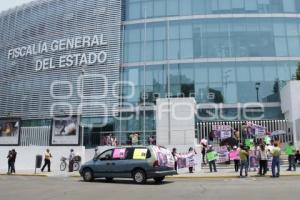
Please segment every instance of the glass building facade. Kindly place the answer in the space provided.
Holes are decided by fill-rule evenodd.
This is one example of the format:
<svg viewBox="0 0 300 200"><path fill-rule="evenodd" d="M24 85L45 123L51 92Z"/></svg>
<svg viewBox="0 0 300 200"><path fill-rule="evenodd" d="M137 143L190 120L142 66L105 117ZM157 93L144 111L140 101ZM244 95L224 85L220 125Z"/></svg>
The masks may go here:
<svg viewBox="0 0 300 200"><path fill-rule="evenodd" d="M130 133L136 132L140 133L142 143L146 143L148 138L155 134L155 104L157 98L174 97L194 97L198 105L198 121L246 120L244 116L238 114L245 109L243 105L253 102L259 103L264 106L263 119L283 119L280 104L280 88L295 76L297 64L300 59L300 1L296 0L121 0L122 5L120 27L120 49L121 55L119 68L121 85L120 90L120 108L116 116L103 117L85 115L81 121L89 125L84 128L86 146L95 146L102 142L102 136L111 133L117 136L121 144L126 144ZM60 30L62 36L76 35L73 30L74 26L83 33L97 32L97 26L102 21L96 19L102 17L96 14L101 11L101 5L95 0L74 0L72 5L66 1L49 0L46 7L35 7L35 13L30 14L30 8L27 15L36 17L39 25L36 31L44 31L48 38L59 33L55 30ZM44 19L35 16L43 15L47 10L52 9L51 4L55 5L58 22L54 24L55 28L53 33L46 31L48 27L53 27L49 21L44 27ZM34 119L24 118L24 125L29 127L47 123L44 119ZM65 10L59 7L60 2L64 2L65 7L71 10L73 14L64 16ZM212 118L208 113L212 111L211 104L217 106L218 115ZM249 115L255 116L257 113L254 106L252 110L247 110ZM109 71L110 76L117 71ZM106 126L98 126L105 121ZM72 100L78 104L78 98ZM78 8L73 10L73 4ZM68 23L73 18L77 20ZM3 24L7 17L3 17ZM22 37L21 33L15 36ZM29 25L28 32L32 30ZM77 69L76 74L81 73ZM38 109L34 112L43 111Z"/></svg>

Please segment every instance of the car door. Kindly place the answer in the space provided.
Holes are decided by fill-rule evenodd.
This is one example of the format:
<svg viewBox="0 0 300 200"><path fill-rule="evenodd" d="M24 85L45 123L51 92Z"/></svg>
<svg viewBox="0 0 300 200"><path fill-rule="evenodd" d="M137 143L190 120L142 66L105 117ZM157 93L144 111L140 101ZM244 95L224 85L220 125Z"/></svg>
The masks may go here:
<svg viewBox="0 0 300 200"><path fill-rule="evenodd" d="M119 158L113 159L112 165L112 169L115 177L124 178L129 178L131 177L132 163L132 159L134 148L130 147L128 148L124 148L125 152L125 154L123 158Z"/></svg>
<svg viewBox="0 0 300 200"><path fill-rule="evenodd" d="M112 173L112 155L113 149L110 149L105 151L98 156L96 160L95 158L95 163L94 172L97 177L111 177Z"/></svg>

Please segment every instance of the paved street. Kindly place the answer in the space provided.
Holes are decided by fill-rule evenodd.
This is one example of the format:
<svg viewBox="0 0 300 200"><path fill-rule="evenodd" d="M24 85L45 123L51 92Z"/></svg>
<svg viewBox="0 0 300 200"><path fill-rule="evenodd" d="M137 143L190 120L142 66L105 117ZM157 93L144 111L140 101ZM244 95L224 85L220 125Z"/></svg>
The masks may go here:
<svg viewBox="0 0 300 200"><path fill-rule="evenodd" d="M283 177L278 179L274 179L267 177L263 178L229 179L176 179L172 178L168 179L162 184L154 184L152 181L145 185L137 185L127 180L120 180L110 183L101 180L91 183L82 182L79 178L59 177L61 178L7 176L0 176L0 199L7 200L14 200L18 199L27 200L57 200L62 199L66 200L70 199L74 200L91 199L103 199L107 200L114 199L138 200L153 199L167 199L171 200L180 199L196 199L221 200L241 198L242 200L265 199L279 200L286 199L299 199L300 192L299 189L300 179L297 177Z"/></svg>

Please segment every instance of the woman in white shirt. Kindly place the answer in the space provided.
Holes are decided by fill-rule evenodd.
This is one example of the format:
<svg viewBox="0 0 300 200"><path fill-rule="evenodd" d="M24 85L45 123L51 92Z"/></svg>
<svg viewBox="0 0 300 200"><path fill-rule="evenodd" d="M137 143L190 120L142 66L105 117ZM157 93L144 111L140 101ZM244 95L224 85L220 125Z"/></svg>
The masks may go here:
<svg viewBox="0 0 300 200"><path fill-rule="evenodd" d="M259 175L264 177L267 172L268 156L268 152L266 148L265 149L265 145L262 144L260 147L260 149L258 151L258 156L260 165L259 168Z"/></svg>

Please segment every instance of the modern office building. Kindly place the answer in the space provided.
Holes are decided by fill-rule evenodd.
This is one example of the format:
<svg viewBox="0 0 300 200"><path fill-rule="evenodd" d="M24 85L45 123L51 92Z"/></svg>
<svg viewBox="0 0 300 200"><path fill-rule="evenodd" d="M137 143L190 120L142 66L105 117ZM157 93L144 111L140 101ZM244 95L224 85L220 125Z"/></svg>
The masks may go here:
<svg viewBox="0 0 300 200"><path fill-rule="evenodd" d="M239 122L245 120L284 120L280 102L280 88L295 76L297 64L300 59L300 2L295 0L123 0L36 0L31 3L0 13L0 116L3 121L10 119L20 120L19 126L31 132L34 128L45 131L45 139L53 145L64 144L84 144L88 147L106 143L104 135L112 134L122 144L126 144L131 133L139 133L140 143L146 143L148 138L156 135L155 111L156 98L171 98L193 97L197 103L197 122L233 121ZM65 126L72 130L72 122L77 128L77 139L69 143L65 137L62 141L53 138L68 131ZM63 122L54 118L67 115L78 116ZM22 130L19 143L28 144L29 136L25 139ZM84 134L84 138L79 138L79 132Z"/></svg>

